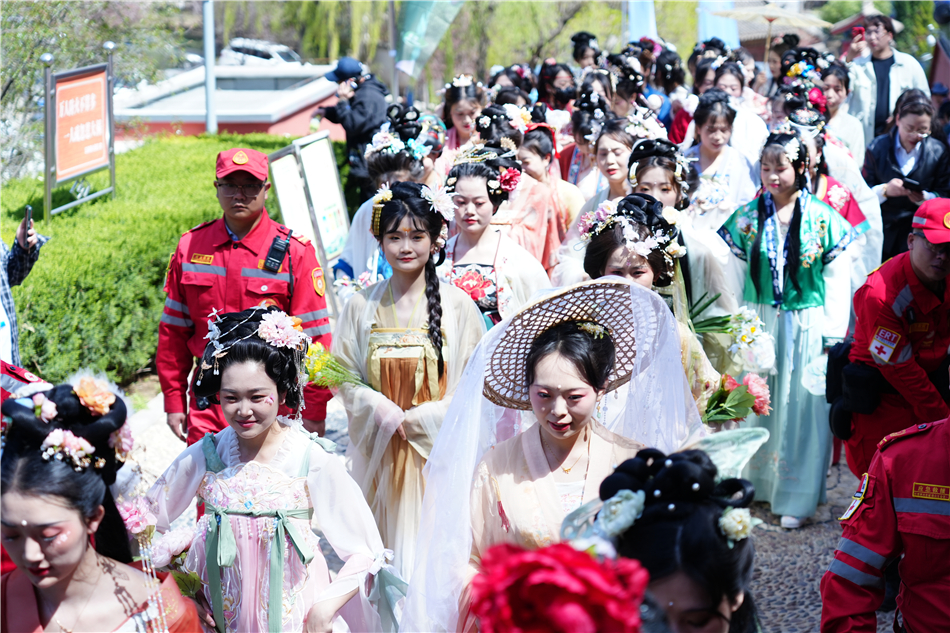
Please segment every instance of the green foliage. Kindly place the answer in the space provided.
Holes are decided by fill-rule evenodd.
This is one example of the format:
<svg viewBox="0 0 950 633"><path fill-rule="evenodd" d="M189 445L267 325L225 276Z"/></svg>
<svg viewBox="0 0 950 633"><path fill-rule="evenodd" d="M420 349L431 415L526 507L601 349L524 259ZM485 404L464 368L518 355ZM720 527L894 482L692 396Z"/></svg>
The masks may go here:
<svg viewBox="0 0 950 633"><path fill-rule="evenodd" d="M820 18L833 24L861 12L862 4L861 0L834 0L836 1L826 2L818 11ZM875 0L874 7L882 13L890 15L892 9L890 0Z"/></svg>
<svg viewBox="0 0 950 633"><path fill-rule="evenodd" d="M214 162L217 152L239 145L269 153L289 144L288 138L256 134L189 137L171 136L150 140L142 147L117 157L117 199L111 200L108 196L57 215L49 229L43 221L42 182L35 180L17 180L4 187L0 210L3 239L10 244L26 203L33 206L39 232L53 237L42 249L41 256L24 284L13 289L19 321L21 353L25 367L46 379L57 383L82 366L103 370L115 381L126 384L151 365L157 346L157 328L164 301L163 283L167 264L181 234L199 224L220 217L221 211L213 193ZM107 173L100 172L89 179L95 188L107 185ZM57 191L54 205L69 200L67 190ZM276 196L272 192L268 205L274 208Z"/></svg>
<svg viewBox="0 0 950 633"><path fill-rule="evenodd" d="M702 421L708 425L720 424L727 421L736 419L740 420L744 419L752 412L752 408L755 403L755 397L748 393L748 387L742 384L729 392L725 387L725 375L719 389L711 396L707 404L706 411Z"/></svg>
<svg viewBox="0 0 950 633"><path fill-rule="evenodd" d="M933 21L933 14L934 4L932 0L921 1L917 0L909 0L894 3L894 17L904 24L904 30L896 36L895 45L897 49L918 57L930 51L925 39L929 33L928 27Z"/></svg>
<svg viewBox="0 0 950 633"><path fill-rule="evenodd" d="M672 0L658 0L655 4L655 11L658 31L659 35L676 46L685 68L686 61L696 44L696 38L698 31L698 16L697 12L698 2L694 1Z"/></svg>
<svg viewBox="0 0 950 633"><path fill-rule="evenodd" d="M144 80L155 80L161 68L172 67L181 55L181 32L170 24L178 9L172 4L156 3L41 1L8 1L0 2L0 21L2 25L0 80L0 118L5 122L0 128L0 150L3 156L2 177L4 182L24 175L30 164L42 164L41 150L43 129L42 106L44 65L38 60L46 52L54 54L53 72L107 61L101 44L110 39L118 45L115 52L115 70L118 85L135 85Z"/></svg>

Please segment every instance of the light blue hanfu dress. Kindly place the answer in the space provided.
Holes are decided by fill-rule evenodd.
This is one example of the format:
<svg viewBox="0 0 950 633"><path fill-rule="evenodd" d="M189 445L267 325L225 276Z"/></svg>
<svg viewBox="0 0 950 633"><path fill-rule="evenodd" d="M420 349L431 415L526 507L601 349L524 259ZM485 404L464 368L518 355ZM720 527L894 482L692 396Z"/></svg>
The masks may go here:
<svg viewBox="0 0 950 633"><path fill-rule="evenodd" d="M818 504L825 501L825 486L831 446L827 404L820 390L811 385L811 391L804 385L822 363L825 350L841 340L846 333L850 311L850 257L839 257L854 238L853 228L838 212L811 194L801 192L800 254L796 288L787 272L788 226L779 221L771 194L766 193L736 210L719 230L743 272L742 303L755 309L776 342L776 371L767 378L771 396L772 412L766 416L751 415L743 425L766 428L771 437L757 452L746 469L746 475L755 485L757 500L770 502L773 514L805 518L814 515ZM752 252L757 245L760 253L757 270L752 270ZM764 206L764 219L760 229L758 209L761 200ZM756 235L761 230L762 238L756 246ZM757 275L759 288L753 284L753 274Z"/></svg>

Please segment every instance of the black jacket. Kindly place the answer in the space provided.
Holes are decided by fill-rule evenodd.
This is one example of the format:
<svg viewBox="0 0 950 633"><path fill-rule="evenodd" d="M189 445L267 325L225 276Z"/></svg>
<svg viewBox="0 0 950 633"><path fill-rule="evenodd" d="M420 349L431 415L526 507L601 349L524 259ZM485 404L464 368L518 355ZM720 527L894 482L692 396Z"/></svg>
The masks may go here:
<svg viewBox="0 0 950 633"><path fill-rule="evenodd" d="M923 140L920 156L914 168L906 177L919 182L923 190L931 192L940 197L950 197L950 153L943 143L931 136ZM918 207L907 196L886 199L881 205L884 237L883 261L907 250L906 239L911 230L913 216ZM871 187L889 182L893 178L905 178L900 170L896 159L894 145L897 132L896 128L889 133L876 137L867 148L863 173L866 182Z"/></svg>
<svg viewBox="0 0 950 633"><path fill-rule="evenodd" d="M348 159L351 176L365 179L369 177L364 154L366 147L372 140L373 136L387 119L386 112L387 104L385 97L389 94L385 85L371 75L359 84L351 100L339 100L336 105L325 108L325 116L330 122L341 124L346 133Z"/></svg>

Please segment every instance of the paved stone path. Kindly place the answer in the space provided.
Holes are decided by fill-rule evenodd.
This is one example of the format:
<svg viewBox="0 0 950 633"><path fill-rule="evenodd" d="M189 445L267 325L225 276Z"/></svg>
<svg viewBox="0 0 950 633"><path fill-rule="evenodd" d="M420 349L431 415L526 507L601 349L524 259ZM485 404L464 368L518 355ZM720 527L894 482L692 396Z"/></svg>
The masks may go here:
<svg viewBox="0 0 950 633"><path fill-rule="evenodd" d="M816 633L819 629L821 607L819 585L821 577L829 565L841 532L837 519L847 507L859 481L850 472L843 462L831 468L828 480L828 503L820 506L815 517L799 530L784 530L779 525L779 517L771 515L766 503L755 504L752 514L766 522L755 529L756 560L753 593L758 604L766 631L786 633ZM149 486L184 448L184 443L175 438L165 423L161 395L150 401L148 406L135 414L131 420L136 445L134 456L141 466L143 483ZM348 442L345 413L338 399L334 398L328 405L327 437L337 443L341 458ZM324 539L320 542L333 574L343 565ZM893 613L878 614L878 632L892 631ZM193 509L178 520L182 522L194 521L195 514Z"/></svg>

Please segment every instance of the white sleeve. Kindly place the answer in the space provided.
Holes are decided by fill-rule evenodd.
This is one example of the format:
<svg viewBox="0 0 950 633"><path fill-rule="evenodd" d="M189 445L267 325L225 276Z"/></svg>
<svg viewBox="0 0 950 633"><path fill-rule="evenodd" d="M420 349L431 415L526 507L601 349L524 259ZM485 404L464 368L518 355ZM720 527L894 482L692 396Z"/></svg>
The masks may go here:
<svg viewBox="0 0 950 633"><path fill-rule="evenodd" d="M156 481L145 496L151 511L156 516L156 529L161 533L167 532L172 524L189 506L196 495L202 479L207 470L206 463L202 449L202 440L185 449Z"/></svg>
<svg viewBox="0 0 950 633"><path fill-rule="evenodd" d="M823 339L833 339L837 342L844 338L848 328L851 306L851 261L854 254L848 248L832 261L824 265L822 273L824 281L824 318Z"/></svg>

